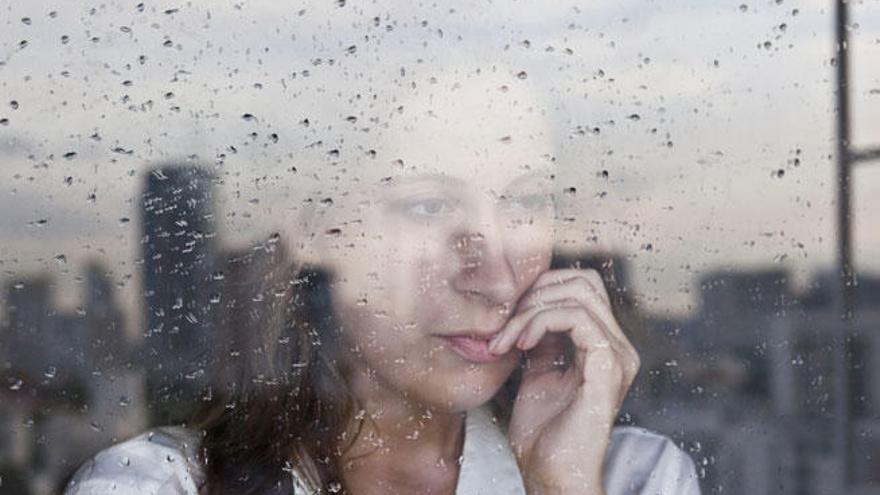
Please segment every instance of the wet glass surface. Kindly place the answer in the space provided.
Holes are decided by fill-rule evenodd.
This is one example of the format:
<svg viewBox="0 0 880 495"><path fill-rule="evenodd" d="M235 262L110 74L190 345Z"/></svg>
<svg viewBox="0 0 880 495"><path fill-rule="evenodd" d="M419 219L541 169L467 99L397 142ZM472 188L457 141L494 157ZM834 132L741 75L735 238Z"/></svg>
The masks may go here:
<svg viewBox="0 0 880 495"><path fill-rule="evenodd" d="M164 425L202 431L206 483L232 487L245 471L267 487L294 471L331 492L409 485L366 477L376 466L360 459L415 459L424 465L410 481L427 493L451 493L459 484L466 412L489 406L529 491L532 480L587 484L605 452L603 424L644 428L670 439L691 461L702 493L874 493L880 474L877 416L880 231L872 227L880 176L873 157L880 144L880 5L868 1L849 5L850 120L853 166L851 319L841 318L835 93L834 2L650 2L339 2L0 2L0 493L59 493L79 466L103 449ZM165 447L183 459L174 433Z"/></svg>

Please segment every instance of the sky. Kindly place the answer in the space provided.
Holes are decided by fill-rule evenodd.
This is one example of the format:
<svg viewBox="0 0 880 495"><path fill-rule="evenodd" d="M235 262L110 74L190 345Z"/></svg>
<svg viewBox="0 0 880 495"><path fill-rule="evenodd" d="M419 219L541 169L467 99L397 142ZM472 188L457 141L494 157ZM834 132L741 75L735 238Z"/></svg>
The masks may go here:
<svg viewBox="0 0 880 495"><path fill-rule="evenodd" d="M296 203L289 194L302 179L304 146L314 136L302 130L301 121L327 122L317 105L384 66L392 73L399 66L422 78L434 63L454 63L461 53L477 53L526 73L529 81L551 92L562 106L554 130L564 146L559 161L575 173L581 212L565 234L571 245L626 254L639 303L648 311L684 315L698 304L698 276L718 269L782 267L791 271L795 284L804 284L815 271L831 268L835 260L832 3L813 0L726 1L702 0L556 2L536 1L354 1L54 2L4 2L0 4L0 280L7 281L48 270L55 277L60 305L79 305L81 271L89 258L104 261L127 300L136 303L139 279L137 207L143 175L150 165L169 160L190 160L211 165L218 174L218 216L220 236L229 246L241 246L288 226ZM852 4L853 88L853 141L857 147L880 146L880 67L869 62L880 59L880 0ZM854 172L854 253L858 269L880 275L880 229L873 228L871 212L880 210L880 166L862 165Z"/></svg>

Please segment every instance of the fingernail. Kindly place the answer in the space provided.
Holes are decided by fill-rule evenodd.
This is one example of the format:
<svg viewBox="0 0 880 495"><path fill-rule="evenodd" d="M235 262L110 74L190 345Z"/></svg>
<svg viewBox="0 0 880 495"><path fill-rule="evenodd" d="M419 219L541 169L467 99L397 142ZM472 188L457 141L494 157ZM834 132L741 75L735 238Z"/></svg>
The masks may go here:
<svg viewBox="0 0 880 495"><path fill-rule="evenodd" d="M499 340L498 335L489 340L488 349L492 354L497 353L499 343L500 339Z"/></svg>

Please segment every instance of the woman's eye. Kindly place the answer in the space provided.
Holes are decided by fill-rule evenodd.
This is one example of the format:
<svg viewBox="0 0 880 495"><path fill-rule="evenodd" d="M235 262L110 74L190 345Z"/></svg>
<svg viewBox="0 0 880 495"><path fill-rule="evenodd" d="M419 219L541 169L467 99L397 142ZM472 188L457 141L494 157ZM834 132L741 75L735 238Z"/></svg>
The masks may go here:
<svg viewBox="0 0 880 495"><path fill-rule="evenodd" d="M455 203L445 198L438 198L428 198L409 201L404 204L403 210L408 214L416 216L430 217L443 216L453 213L456 209Z"/></svg>

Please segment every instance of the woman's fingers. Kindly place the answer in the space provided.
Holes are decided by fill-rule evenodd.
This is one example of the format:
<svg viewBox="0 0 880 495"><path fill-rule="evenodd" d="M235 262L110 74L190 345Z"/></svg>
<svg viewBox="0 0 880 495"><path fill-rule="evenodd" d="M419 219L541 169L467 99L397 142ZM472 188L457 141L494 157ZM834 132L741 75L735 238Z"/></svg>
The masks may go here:
<svg viewBox="0 0 880 495"><path fill-rule="evenodd" d="M568 333L576 348L579 361L592 350L610 347L614 354L618 355L628 379L634 378L640 366L640 361L637 353L620 327L613 313L608 295L601 277L595 270L551 270L540 275L530 289L517 303L517 314L506 324L504 329L490 341L489 350L496 354L503 354L516 347L522 350L533 350L547 333Z"/></svg>
<svg viewBox="0 0 880 495"><path fill-rule="evenodd" d="M597 290L592 283L588 281L586 276L577 276L566 279L563 283L546 285L539 288L530 289L518 303L518 307L527 308L542 304L546 301L566 299L575 299L591 309L595 316L599 318L613 334L612 336L622 342L625 338L622 331L618 329L612 309L604 294Z"/></svg>
<svg viewBox="0 0 880 495"><path fill-rule="evenodd" d="M598 317L621 347L630 347L629 341L618 324L611 307L610 299L601 277L597 271L592 269L563 269L547 271L541 274L517 304L517 311L527 311L530 307L545 305L550 301L560 299L576 299L589 308Z"/></svg>
<svg viewBox="0 0 880 495"><path fill-rule="evenodd" d="M542 309L559 305L568 306L573 302L589 307L610 332L620 345L624 346L628 345L628 340L618 325L611 308L611 304L600 275L594 270L552 270L542 273L523 296L517 304L518 314L511 319L499 335L492 339L490 350L500 355L510 350L517 338L509 334L523 329L526 322Z"/></svg>
<svg viewBox="0 0 880 495"><path fill-rule="evenodd" d="M582 279L588 283L606 302L610 304L610 299L601 276L595 269L556 269L546 271L539 276L532 285L530 290L535 291L549 286L565 284L573 279Z"/></svg>
<svg viewBox="0 0 880 495"><path fill-rule="evenodd" d="M547 333L565 332L569 334L578 352L588 352L595 349L612 347L613 343L603 325L592 316L587 308L582 306L561 308L551 311L542 311L535 315L528 323L516 342L516 347L525 351L534 348Z"/></svg>
<svg viewBox="0 0 880 495"><path fill-rule="evenodd" d="M568 307L580 307L582 303L574 299L564 299L559 301L542 302L516 314L507 323L500 333L496 335L490 340L489 347L490 352L497 354L505 354L511 350L530 321L538 314L542 312Z"/></svg>

